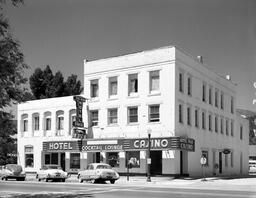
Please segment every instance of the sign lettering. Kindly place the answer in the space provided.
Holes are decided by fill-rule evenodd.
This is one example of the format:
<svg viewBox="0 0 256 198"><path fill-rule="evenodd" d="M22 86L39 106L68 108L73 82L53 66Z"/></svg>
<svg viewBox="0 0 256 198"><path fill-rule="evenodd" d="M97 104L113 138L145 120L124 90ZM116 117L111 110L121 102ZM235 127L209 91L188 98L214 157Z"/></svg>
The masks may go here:
<svg viewBox="0 0 256 198"><path fill-rule="evenodd" d="M79 151L80 149L87 152L104 151L114 151L137 150L144 150L148 149L149 144L148 139L119 139L112 144L107 144L102 140L95 140L95 144L92 144L93 141L91 139L89 145L87 144L87 140L67 141L61 142L63 141L57 142L43 142L43 150L46 151L70 150L75 151ZM150 141L150 146L152 150L159 150L163 149L172 150L178 150L195 151L195 142L192 138L176 137L169 137L167 138L152 138ZM82 133L76 133L82 135Z"/></svg>

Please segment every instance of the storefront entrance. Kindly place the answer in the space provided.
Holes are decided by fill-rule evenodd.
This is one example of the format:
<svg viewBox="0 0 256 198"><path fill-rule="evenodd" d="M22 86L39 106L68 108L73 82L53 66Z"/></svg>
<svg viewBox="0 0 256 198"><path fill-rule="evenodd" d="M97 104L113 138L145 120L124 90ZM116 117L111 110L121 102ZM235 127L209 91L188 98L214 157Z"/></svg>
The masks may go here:
<svg viewBox="0 0 256 198"><path fill-rule="evenodd" d="M162 151L151 151L150 154L151 162L150 171L151 175L162 175Z"/></svg>
<svg viewBox="0 0 256 198"><path fill-rule="evenodd" d="M219 172L221 175L222 171L222 152L219 152Z"/></svg>

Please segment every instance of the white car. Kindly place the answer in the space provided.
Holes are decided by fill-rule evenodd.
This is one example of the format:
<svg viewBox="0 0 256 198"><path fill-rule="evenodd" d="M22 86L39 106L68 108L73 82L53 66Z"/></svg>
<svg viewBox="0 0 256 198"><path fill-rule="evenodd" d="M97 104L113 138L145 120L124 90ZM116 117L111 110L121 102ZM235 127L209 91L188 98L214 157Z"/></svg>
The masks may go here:
<svg viewBox="0 0 256 198"><path fill-rule="evenodd" d="M90 181L93 183L95 183L97 181L110 181L111 184L114 184L116 180L120 179L119 178L119 174L114 170L112 168L110 165L102 163L92 163L88 165L86 170L81 170L83 171L78 172L78 178L80 183L84 181Z"/></svg>
<svg viewBox="0 0 256 198"><path fill-rule="evenodd" d="M47 183L50 180L59 180L63 182L69 177L68 173L62 170L62 168L58 165L44 165L37 173L36 178L40 181L45 179Z"/></svg>

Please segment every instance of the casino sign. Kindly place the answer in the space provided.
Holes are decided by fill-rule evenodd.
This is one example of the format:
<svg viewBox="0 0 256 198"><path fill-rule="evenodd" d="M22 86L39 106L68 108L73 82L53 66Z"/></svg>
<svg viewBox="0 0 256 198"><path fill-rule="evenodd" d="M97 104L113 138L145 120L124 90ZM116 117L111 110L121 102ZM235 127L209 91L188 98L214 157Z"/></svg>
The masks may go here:
<svg viewBox="0 0 256 198"><path fill-rule="evenodd" d="M88 139L80 141L53 141L43 142L43 151L47 152L66 151L80 151L88 152L111 151L118 151L141 150L148 150L149 142L147 138L135 138L133 139ZM194 152L195 148L195 140L190 138L182 137L162 137L158 138L151 138L150 143L151 150L182 150Z"/></svg>

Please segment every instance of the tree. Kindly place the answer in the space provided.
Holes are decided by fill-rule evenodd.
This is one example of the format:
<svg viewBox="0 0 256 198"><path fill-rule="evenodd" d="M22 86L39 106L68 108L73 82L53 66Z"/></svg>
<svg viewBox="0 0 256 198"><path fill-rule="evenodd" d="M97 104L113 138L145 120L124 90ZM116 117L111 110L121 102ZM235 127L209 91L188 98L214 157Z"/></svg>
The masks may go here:
<svg viewBox="0 0 256 198"><path fill-rule="evenodd" d="M66 80L65 82L62 74L59 70L54 76L51 69L49 65L48 64L44 70L39 69L38 67L32 75L31 75L29 79L30 87L35 98L38 99L47 98L58 97L74 95L80 95L83 90L80 80L77 80L77 75L72 74L72 75L67 78L67 82Z"/></svg>
<svg viewBox="0 0 256 198"><path fill-rule="evenodd" d="M27 98L31 96L28 91L24 86L27 80L24 76L24 70L28 68L24 61L24 56L20 48L18 41L14 39L10 31L10 27L7 18L0 12L0 164L3 164L11 162L14 163L13 159L7 154L10 154L16 152L15 143L15 139L10 136L16 133L16 127L13 121L13 117L11 113L5 112L4 108L18 102L26 100ZM17 6L24 1L21 0L11 0L12 5ZM4 0L0 0L0 11L4 10L3 9L3 5L8 1Z"/></svg>
<svg viewBox="0 0 256 198"><path fill-rule="evenodd" d="M83 90L82 85L81 87L81 82L78 80L77 82L77 75L72 74L72 75L68 77L66 83L65 81L64 92L64 96L77 95L79 95Z"/></svg>

